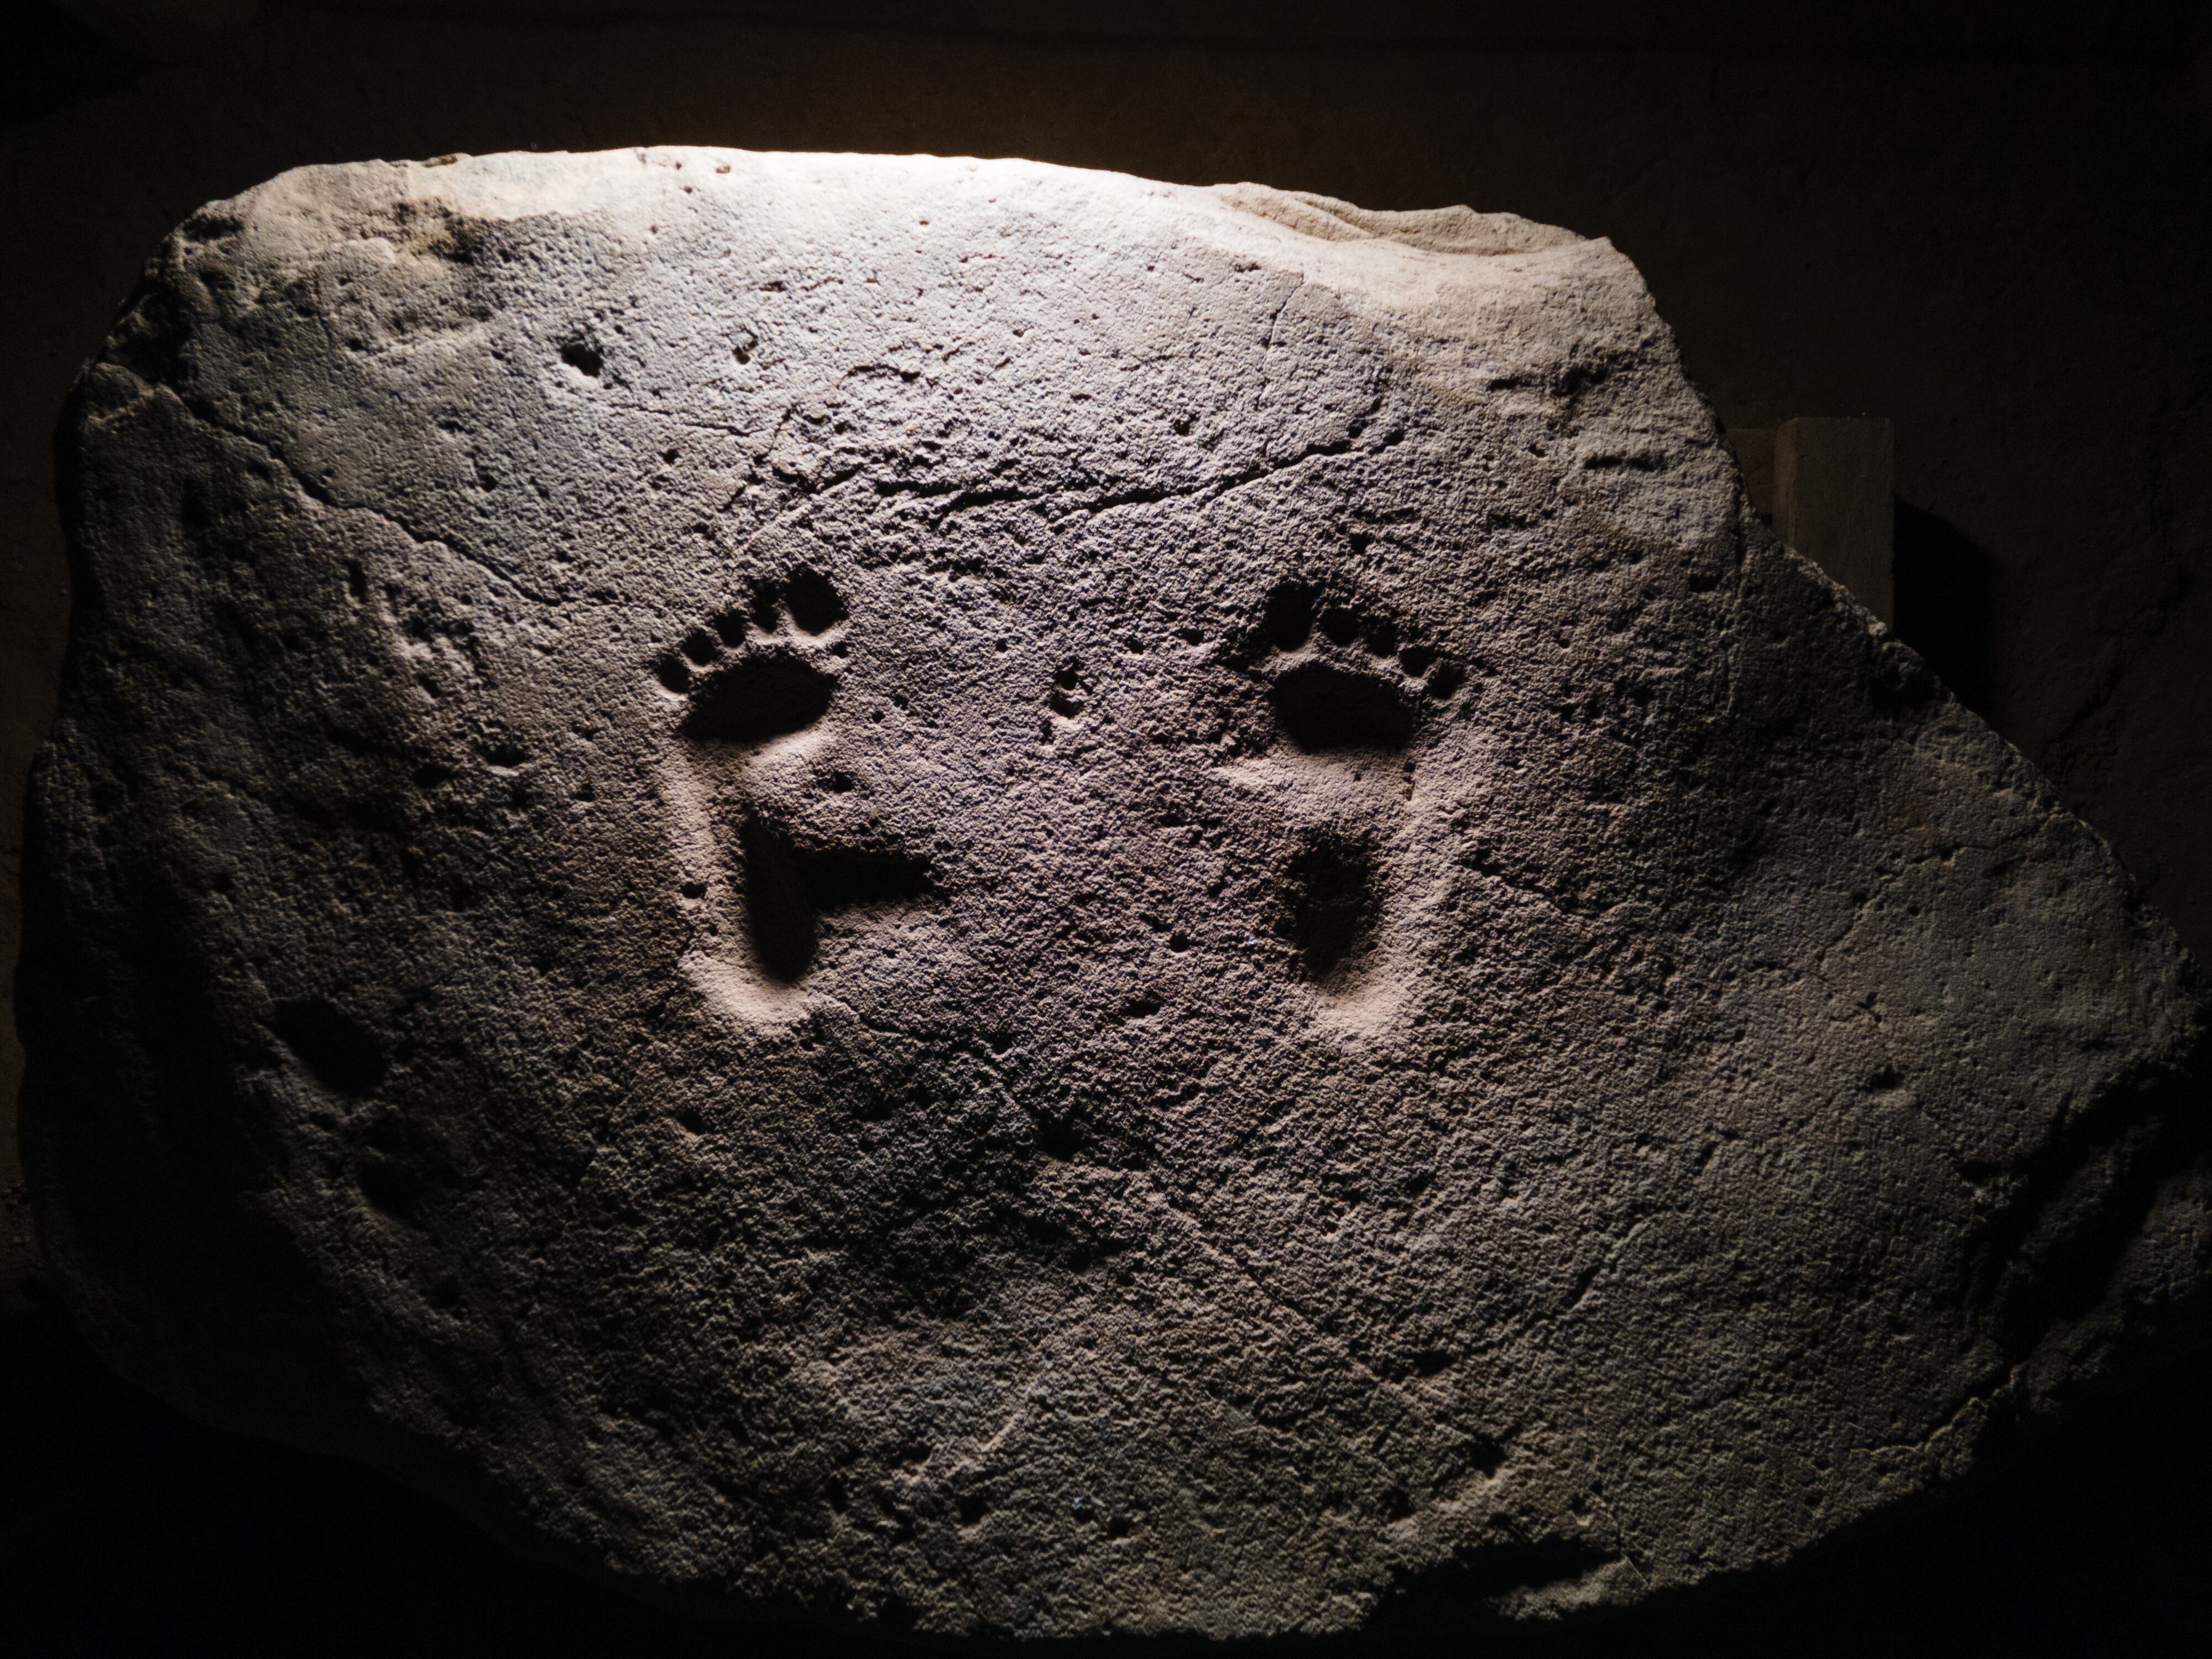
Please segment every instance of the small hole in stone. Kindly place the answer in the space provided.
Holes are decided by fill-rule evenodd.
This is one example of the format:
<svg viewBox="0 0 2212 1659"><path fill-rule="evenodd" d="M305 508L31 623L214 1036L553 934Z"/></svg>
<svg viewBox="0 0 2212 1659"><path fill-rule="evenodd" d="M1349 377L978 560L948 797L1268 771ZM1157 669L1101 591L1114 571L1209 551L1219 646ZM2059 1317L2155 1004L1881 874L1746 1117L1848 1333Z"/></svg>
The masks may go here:
<svg viewBox="0 0 2212 1659"><path fill-rule="evenodd" d="M1036 1123L1036 1147L1048 1158L1063 1162L1075 1158L1084 1149L1084 1135L1080 1123L1070 1117L1040 1117Z"/></svg>
<svg viewBox="0 0 2212 1659"><path fill-rule="evenodd" d="M587 341L575 340L565 343L561 349L560 355L563 362L580 374L595 380L600 376L603 368L603 356L598 349Z"/></svg>
<svg viewBox="0 0 2212 1659"><path fill-rule="evenodd" d="M805 566L793 571L786 586L786 604L793 622L809 634L821 634L847 618L848 612L841 597L825 577Z"/></svg>
<svg viewBox="0 0 2212 1659"><path fill-rule="evenodd" d="M1307 590L1293 584L1277 587L1268 598L1262 622L1262 629L1269 640L1279 649L1294 650L1303 646L1310 636L1313 623L1313 599Z"/></svg>

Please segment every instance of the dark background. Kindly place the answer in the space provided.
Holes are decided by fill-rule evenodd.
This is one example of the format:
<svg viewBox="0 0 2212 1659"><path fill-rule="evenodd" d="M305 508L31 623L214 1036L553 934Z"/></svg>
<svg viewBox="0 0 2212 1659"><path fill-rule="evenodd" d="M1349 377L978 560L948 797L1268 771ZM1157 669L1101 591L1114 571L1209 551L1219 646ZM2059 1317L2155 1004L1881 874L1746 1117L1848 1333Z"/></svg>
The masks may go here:
<svg viewBox="0 0 2212 1659"><path fill-rule="evenodd" d="M0 12L0 962L11 962L21 775L51 714L68 603L47 445L62 398L158 238L194 207L301 162L661 143L1023 155L1194 183L1251 179L1395 209L1467 202L1609 236L1642 266L1697 381L1756 464L1760 433L1792 415L1887 415L1897 422L1898 629L2103 833L2198 952L2212 948L2212 35L2204 6L2140 0L2060 11L1953 0L1419 4L1416 0L1148 0L1081 6L1042 0L79 0ZM792 1653L842 1643L690 1623L508 1558L464 1523L362 1469L202 1430L105 1373L46 1300L13 1152L13 1033L0 1041L0 1653ZM2123 1654L2212 1650L2212 1362L2199 1359L2106 1404L1948 1505L1837 1543L1790 1569L1561 1632L1501 1630L1438 1608L1396 1608L1363 1652Z"/></svg>

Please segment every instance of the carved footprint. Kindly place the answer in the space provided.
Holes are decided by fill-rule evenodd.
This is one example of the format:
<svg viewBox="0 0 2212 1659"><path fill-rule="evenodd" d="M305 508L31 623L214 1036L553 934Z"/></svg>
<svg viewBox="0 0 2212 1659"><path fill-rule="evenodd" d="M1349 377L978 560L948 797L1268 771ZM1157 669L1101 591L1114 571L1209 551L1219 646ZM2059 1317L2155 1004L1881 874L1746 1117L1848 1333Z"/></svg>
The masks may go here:
<svg viewBox="0 0 2212 1659"><path fill-rule="evenodd" d="M734 856L752 957L763 976L779 985L794 986L814 968L828 916L930 896L934 893L928 860L910 854L866 813L845 801L854 781L845 771L772 757L769 746L823 724L836 695L848 608L826 578L802 566L781 582L757 586L749 606L731 608L693 631L655 666L661 684L685 702L678 731L724 777L716 798L726 822L719 830L725 859Z"/></svg>
<svg viewBox="0 0 2212 1659"><path fill-rule="evenodd" d="M1261 624L1256 667L1266 680L1277 730L1297 751L1346 763L1348 769L1311 793L1283 872L1276 932L1297 947L1303 976L1335 996L1358 990L1381 933L1389 895L1383 854L1395 828L1383 819L1391 805L1373 790L1356 787L1373 761L1404 754L1426 711L1449 701L1464 682L1463 672L1426 644L1405 640L1389 617L1353 604L1326 599L1306 586L1285 584L1271 593Z"/></svg>

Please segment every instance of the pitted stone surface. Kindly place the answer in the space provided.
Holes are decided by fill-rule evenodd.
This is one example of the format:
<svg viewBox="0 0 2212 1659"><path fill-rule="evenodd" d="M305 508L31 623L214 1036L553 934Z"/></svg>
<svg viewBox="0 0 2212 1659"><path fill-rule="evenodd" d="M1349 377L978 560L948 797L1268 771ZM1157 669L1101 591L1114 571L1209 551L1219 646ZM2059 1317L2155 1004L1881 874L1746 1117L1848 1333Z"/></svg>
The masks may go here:
<svg viewBox="0 0 2212 1659"><path fill-rule="evenodd" d="M1764 536L1635 270L1612 246L1499 214L1380 214L1246 185L1211 191L1017 162L661 150L307 169L202 211L173 237L80 392L62 446L80 580L64 717L36 780L25 997L27 1139L45 1238L81 1318L116 1364L210 1419L367 1457L653 1594L953 1632L1327 1632L1368 1624L1410 1591L1541 1615L1761 1564L1964 1471L2011 1429L2200 1327L2209 1250L2195 973L2092 831L1847 597Z"/></svg>

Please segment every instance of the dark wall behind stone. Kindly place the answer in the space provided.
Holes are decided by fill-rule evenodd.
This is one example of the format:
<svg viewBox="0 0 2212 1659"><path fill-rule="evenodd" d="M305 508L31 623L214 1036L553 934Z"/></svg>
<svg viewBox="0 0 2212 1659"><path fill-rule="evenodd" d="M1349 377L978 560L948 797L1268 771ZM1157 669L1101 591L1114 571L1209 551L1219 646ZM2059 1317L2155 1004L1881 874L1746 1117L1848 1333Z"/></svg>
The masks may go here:
<svg viewBox="0 0 2212 1659"><path fill-rule="evenodd" d="M1606 21L1624 9L1518 9L1492 29L1414 27L1413 15L1293 6L1271 40L1249 8L1151 9L1117 31L1064 9L1032 28L1006 8L842 7L832 29L672 6L664 14L520 25L488 3L335 11L283 9L186 64L84 65L85 45L48 17L67 74L17 67L15 91L36 114L0 134L7 202L0 270L0 959L11 963L21 775L50 718L68 601L47 446L62 398L160 236L195 206L304 162L664 143L1018 155L1196 183L1250 179L1392 209L1463 202L1609 236L1644 268L1696 380L1731 427L1766 428L1793 414L1883 414L1897 421L1899 629L2098 825L2198 951L2212 945L2212 94L2176 9L2139 8L2088 33L2005 23L1999 9L1965 8L1944 28L1844 9L1828 30L1759 22L1790 9L1705 6L1671 33ZM30 1259L11 1133L17 1055L11 1030L0 1045L0 1203L11 1296Z"/></svg>

